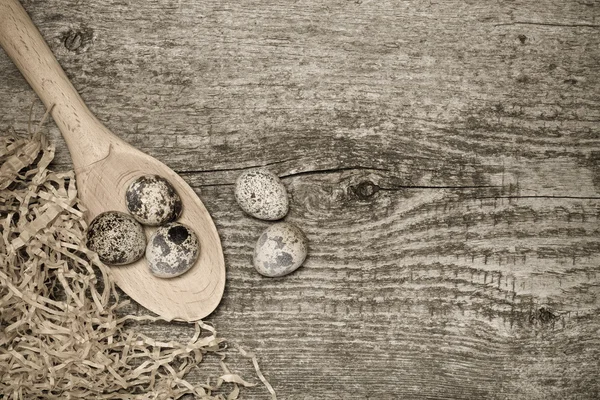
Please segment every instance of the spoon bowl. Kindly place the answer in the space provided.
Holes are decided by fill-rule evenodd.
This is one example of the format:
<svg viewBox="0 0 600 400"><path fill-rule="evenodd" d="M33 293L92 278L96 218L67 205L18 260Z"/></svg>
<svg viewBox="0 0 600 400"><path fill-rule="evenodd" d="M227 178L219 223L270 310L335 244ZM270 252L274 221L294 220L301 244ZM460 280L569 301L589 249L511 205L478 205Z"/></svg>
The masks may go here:
<svg viewBox="0 0 600 400"><path fill-rule="evenodd" d="M131 264L111 267L111 272L117 285L131 297L143 306L167 319L185 320L189 321L200 319L209 314L218 306L224 290L225 278L224 261L219 237L210 215L192 188L178 175L164 164L140 151L120 142L109 145L106 157L81 169L76 168L77 182L80 199L89 211L85 218L89 221L102 212L109 210L128 212L124 202L126 189L133 180L142 175L155 174L166 178L174 187L182 199L183 211L178 221L192 228L198 237L200 244L200 255L194 266L184 274L174 278L166 279L156 277L150 272L145 257ZM143 226L148 239L157 227Z"/></svg>
<svg viewBox="0 0 600 400"><path fill-rule="evenodd" d="M65 74L46 43L18 0L0 0L0 44L47 107L52 109L51 114L66 141L74 166L80 200L87 209L86 219L88 223L97 215L105 211L127 211L125 203L125 193L130 183L140 175L155 174L168 180L175 188L182 200L183 212L177 221L187 225L195 231L200 243L200 255L194 266L184 274L174 278L164 279L152 275L144 258L132 264L111 267L111 274L116 284L134 300L151 311L168 320L194 321L205 317L217 307L223 295L225 283L225 265L219 235L207 210L192 188L176 173L163 163L131 146L108 130L89 110ZM144 227L148 239L156 228Z"/></svg>

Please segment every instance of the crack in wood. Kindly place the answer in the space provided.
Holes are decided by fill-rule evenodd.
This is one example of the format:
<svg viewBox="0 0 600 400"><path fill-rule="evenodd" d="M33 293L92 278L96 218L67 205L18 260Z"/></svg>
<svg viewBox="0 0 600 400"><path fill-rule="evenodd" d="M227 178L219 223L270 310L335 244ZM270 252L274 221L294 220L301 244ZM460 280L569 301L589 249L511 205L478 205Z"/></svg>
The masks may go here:
<svg viewBox="0 0 600 400"><path fill-rule="evenodd" d="M179 174L182 175L203 174L224 172L241 171L258 168L264 168L270 166L298 160L298 158L288 158L288 159L271 162L266 163L257 165L239 167L231 168L213 169L197 170L181 170L175 171Z"/></svg>
<svg viewBox="0 0 600 400"><path fill-rule="evenodd" d="M494 196L478 197L474 197L474 199L566 199L587 200L600 200L600 197L592 196L579 196L557 195L517 195L513 196Z"/></svg>
<svg viewBox="0 0 600 400"><path fill-rule="evenodd" d="M292 173L285 174L280 177L282 179L301 176L316 175L333 174L345 171L361 170L372 171L383 171L388 172L391 170L384 168L373 167L355 166L350 166L348 167L344 167L325 169L321 169L309 170Z"/></svg>
<svg viewBox="0 0 600 400"><path fill-rule="evenodd" d="M531 21L514 21L516 22L511 22L494 24L494 26L502 26L525 25L534 25L543 26L558 27L577 28L581 27L594 28L600 28L600 25L596 24L580 23L576 24L558 23L535 22Z"/></svg>
<svg viewBox="0 0 600 400"><path fill-rule="evenodd" d="M380 190L388 191L392 191L408 189L430 189L434 190L445 189L454 189L459 190L476 189L493 188L502 189L504 186L496 185L456 185L458 186L450 185L398 185L391 187L379 187Z"/></svg>

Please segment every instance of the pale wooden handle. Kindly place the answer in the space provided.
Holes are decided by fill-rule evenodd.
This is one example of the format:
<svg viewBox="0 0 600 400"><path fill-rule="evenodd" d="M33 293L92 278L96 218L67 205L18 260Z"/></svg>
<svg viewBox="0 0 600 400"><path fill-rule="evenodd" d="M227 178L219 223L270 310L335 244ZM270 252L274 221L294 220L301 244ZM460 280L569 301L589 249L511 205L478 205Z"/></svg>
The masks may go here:
<svg viewBox="0 0 600 400"><path fill-rule="evenodd" d="M18 0L0 0L0 44L44 103L47 108L53 107L52 116L65 138L75 165L81 166L95 161L105 156L108 144L114 137L95 117L89 110L67 77L38 30L35 26Z"/></svg>

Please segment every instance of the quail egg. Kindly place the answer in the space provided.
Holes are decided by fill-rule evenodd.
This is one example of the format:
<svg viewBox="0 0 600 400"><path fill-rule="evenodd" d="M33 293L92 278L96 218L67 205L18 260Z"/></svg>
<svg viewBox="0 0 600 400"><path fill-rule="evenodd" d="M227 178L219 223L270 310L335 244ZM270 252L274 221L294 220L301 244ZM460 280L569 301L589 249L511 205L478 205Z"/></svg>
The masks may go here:
<svg viewBox="0 0 600 400"><path fill-rule="evenodd" d="M277 220L283 218L288 212L288 197L286 189L284 185L276 175L265 169L257 169L244 172L236 179L234 192L236 200L239 205L245 212L254 217L265 220Z"/></svg>
<svg viewBox="0 0 600 400"><path fill-rule="evenodd" d="M282 222L273 225L268 228L262 233L257 242L254 253L253 263L257 271L261 274L268 277L277 277L286 275L294 271L300 267L306 258L308 249L308 242L306 237L302 231L295 225L286 222Z"/></svg>
<svg viewBox="0 0 600 400"><path fill-rule="evenodd" d="M102 213L95 217L89 226L86 236L86 244L89 249L97 253L102 262L111 265L122 265L131 263L136 261L143 256L146 245L146 240L142 226L133 218L128 214L116 211L109 211Z"/></svg>
<svg viewBox="0 0 600 400"><path fill-rule="evenodd" d="M146 258L151 273L160 278L172 278L181 275L190 269L195 263L199 255L200 249L200 245L197 236L193 230L184 224L178 223L172 223L159 227L151 237L146 248Z"/></svg>
<svg viewBox="0 0 600 400"><path fill-rule="evenodd" d="M165 179L157 175L145 175L137 178L131 183L126 192L126 204L127 208L134 218L144 225L157 226L176 220L180 215L182 211L182 201L173 186Z"/></svg>

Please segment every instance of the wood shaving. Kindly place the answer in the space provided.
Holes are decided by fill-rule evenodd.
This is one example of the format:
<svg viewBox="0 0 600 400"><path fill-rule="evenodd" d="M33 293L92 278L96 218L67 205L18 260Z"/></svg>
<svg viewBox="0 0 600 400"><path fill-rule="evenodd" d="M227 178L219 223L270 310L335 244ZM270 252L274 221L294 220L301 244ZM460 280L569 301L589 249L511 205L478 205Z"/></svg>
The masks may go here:
<svg viewBox="0 0 600 400"><path fill-rule="evenodd" d="M128 315L124 312L129 302L120 299L109 270L83 243L86 224L83 218L85 210L78 201L74 172L57 173L46 169L54 156L54 146L38 131L22 139L14 134L3 134L0 143L0 399L177 399L185 394L192 394L201 399L238 399L239 386L255 386L230 371L221 360L223 373L202 385L192 385L185 377L193 369L197 369L207 353L214 353L223 360L226 341L218 336L214 328L200 321L194 323L194 333L187 343L161 342L132 330L129 321L159 321L159 317ZM253 355L238 349L242 355L251 358L258 375L275 399L275 393L260 371ZM226 381L233 389L227 394L217 394Z"/></svg>

